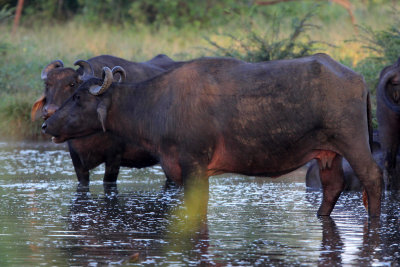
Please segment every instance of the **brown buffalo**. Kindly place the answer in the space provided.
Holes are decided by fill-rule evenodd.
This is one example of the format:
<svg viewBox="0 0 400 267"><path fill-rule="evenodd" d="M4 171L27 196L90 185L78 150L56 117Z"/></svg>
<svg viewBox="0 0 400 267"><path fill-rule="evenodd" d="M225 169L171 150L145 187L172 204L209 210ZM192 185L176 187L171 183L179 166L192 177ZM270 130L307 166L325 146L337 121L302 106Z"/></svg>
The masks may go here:
<svg viewBox="0 0 400 267"><path fill-rule="evenodd" d="M59 142L105 130L119 136L127 143L135 143L158 159L166 175L175 182L184 185L186 190L202 185L205 191L208 187L208 177L228 172L259 176L275 176L284 174L296 169L313 159L318 160L323 188L323 201L318 211L318 215L330 215L343 188L342 157L347 159L365 188L368 196L368 209L370 217L379 216L381 208L382 174L372 157L369 145L369 95L362 77L324 54L317 54L313 56L298 59L251 63L229 58L202 58L187 62L180 67L143 82L134 84L122 83L110 83L114 76L109 68L104 68L104 79L94 78L86 81L60 109L42 125L43 132L53 136L55 141ZM197 196L188 196L194 202Z"/></svg>

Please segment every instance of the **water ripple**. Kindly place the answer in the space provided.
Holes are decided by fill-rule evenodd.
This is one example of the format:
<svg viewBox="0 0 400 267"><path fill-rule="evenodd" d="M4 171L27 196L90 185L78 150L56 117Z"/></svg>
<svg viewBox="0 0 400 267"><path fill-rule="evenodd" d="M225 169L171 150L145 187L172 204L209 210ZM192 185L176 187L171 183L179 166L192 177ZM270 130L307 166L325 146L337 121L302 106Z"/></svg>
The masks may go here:
<svg viewBox="0 0 400 267"><path fill-rule="evenodd" d="M164 189L165 178L160 166L139 170L122 168L118 181L118 188L113 191L104 191L102 180L104 165L92 171L90 191L77 187L76 178L66 147L48 146L44 144L14 143L10 144L0 142L0 192L2 199L0 206L0 265L26 266L55 265L99 266L106 265L178 265L193 266L204 265L241 266L333 266L398 266L400 262L399 246L400 242L400 198L397 192L385 194L382 220L375 224L369 223L360 192L346 192L342 194L331 216L327 218L319 218L315 215L322 197L321 192L306 192L304 182L298 177L293 180L277 180L229 175L211 178L207 220L201 227L189 224L186 217L180 217L183 193L178 189ZM190 233L174 226L188 224Z"/></svg>

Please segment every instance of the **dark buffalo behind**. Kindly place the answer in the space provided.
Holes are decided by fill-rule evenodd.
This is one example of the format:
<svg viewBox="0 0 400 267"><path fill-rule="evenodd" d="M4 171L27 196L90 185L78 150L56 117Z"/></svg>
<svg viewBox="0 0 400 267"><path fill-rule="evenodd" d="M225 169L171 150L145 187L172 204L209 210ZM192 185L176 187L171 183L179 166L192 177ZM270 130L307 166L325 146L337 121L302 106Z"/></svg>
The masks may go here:
<svg viewBox="0 0 400 267"><path fill-rule="evenodd" d="M133 62L120 58L108 55L102 55L86 60L79 60L74 64L79 66L77 70L65 67L62 61L58 60L52 62L45 67L42 72L42 78L45 84L44 95L32 106L32 118L33 120L40 116L47 120L75 91L84 80L92 76L101 77L103 67L106 66L110 68L117 66L122 66L126 73L125 80L129 82L137 82L145 80L159 74L180 64L174 61L165 55L159 55L146 62ZM105 168L104 181L114 183L117 179L120 166L140 168L151 166L157 163L157 159L153 157L147 152L133 144L128 144L122 141L120 138L109 133L102 133L100 132L90 136L69 140L68 145L71 157L78 180L83 185L89 184L89 171L102 163L105 163Z"/></svg>
<svg viewBox="0 0 400 267"><path fill-rule="evenodd" d="M158 158L166 175L176 183L185 185L185 192L190 192L196 185L206 191L201 195L187 194L190 201L200 203L207 192L209 176L230 172L247 175L266 176L277 176L294 170L315 158L320 165L320 175L323 186L323 201L318 211L318 215L330 215L338 198L344 187L342 156L347 159L365 188L368 198L368 210L371 217L380 215L382 180L381 172L371 155L369 143L369 95L362 77L323 53L305 58L257 63L250 63L228 58L202 58L185 63L180 67L139 84L115 83L105 86L113 77L110 69L104 68L105 79L91 79L84 83L66 103L49 119L42 126L44 132L53 136L55 143L105 130L121 137L126 143L133 142Z"/></svg>
<svg viewBox="0 0 400 267"><path fill-rule="evenodd" d="M400 174L398 170L396 170L397 164L397 156L399 148L400 136L400 59L394 64L386 67L381 71L377 91L377 113L378 125L381 143L384 156L385 176L384 174L386 188L396 190L400 189Z"/></svg>

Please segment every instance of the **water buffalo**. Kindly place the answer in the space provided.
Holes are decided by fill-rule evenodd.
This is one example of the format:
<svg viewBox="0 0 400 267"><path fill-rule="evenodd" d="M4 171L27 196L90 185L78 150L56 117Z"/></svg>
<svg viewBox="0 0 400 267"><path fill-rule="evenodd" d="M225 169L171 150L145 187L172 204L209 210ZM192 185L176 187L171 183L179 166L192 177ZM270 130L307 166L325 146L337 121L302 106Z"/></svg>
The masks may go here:
<svg viewBox="0 0 400 267"><path fill-rule="evenodd" d="M88 77L96 76L101 77L103 67L107 66L111 68L115 66L122 66L126 76L124 80L139 82L164 72L166 68L171 68L180 63L174 61L165 55L159 55L148 61L139 63L129 61L116 57L108 55L102 55L90 59L86 61L82 60L76 61L75 65L80 67L76 70L64 67L63 61L57 60L52 62L44 68L41 75L46 85L45 91L42 97L33 105L31 114L33 121L39 114L45 119L49 118L62 104L65 100L69 98L83 81ZM140 168L151 166L157 163L157 159L153 157L147 152L134 145L123 143L119 138L108 133L99 133L67 141L71 157L78 180L83 185L88 185L89 181L89 170L92 169L105 162L106 167L103 181L113 183L117 180L120 166Z"/></svg>
<svg viewBox="0 0 400 267"><path fill-rule="evenodd" d="M164 172L169 178L185 187L185 195L198 185L208 193L208 177L228 172L259 176L278 176L294 170L315 158L321 166L320 174L323 187L323 199L317 215L330 215L344 186L341 161L343 156L347 159L364 186L368 197L368 210L371 217L379 216L381 207L382 179L381 171L371 156L369 144L369 95L362 77L323 53L308 57L290 60L281 60L257 63L250 63L230 58L201 58L187 62L178 68L141 83L111 83L113 76L110 68L104 68L104 79L94 78L86 81L62 107L42 125L43 132L53 136L55 143L105 130L118 136L127 143L135 143L159 159ZM192 200L196 201L197 194Z"/></svg>
<svg viewBox="0 0 400 267"><path fill-rule="evenodd" d="M396 170L396 158L399 150L400 134L400 58L395 64L386 67L381 71L377 91L377 117L381 143L385 156L384 155L385 175L385 182L387 189L394 189L396 190L400 188L400 174Z"/></svg>

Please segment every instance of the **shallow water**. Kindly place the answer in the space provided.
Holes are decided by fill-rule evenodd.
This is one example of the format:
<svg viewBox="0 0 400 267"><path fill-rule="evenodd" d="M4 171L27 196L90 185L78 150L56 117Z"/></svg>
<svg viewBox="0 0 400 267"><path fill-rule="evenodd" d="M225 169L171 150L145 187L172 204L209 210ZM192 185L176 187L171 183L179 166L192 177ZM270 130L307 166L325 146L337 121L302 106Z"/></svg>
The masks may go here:
<svg viewBox="0 0 400 267"><path fill-rule="evenodd" d="M360 192L347 192L342 194L330 218L319 218L315 215L322 197L322 192L306 192L303 173L296 173L288 178L278 180L239 176L232 174L210 178L210 190L207 219L196 226L186 217L179 216L182 206L182 191L176 188L164 189L165 178L159 166L142 170L122 168L118 181L118 189L104 190L102 183L103 165L92 171L90 191L78 188L74 171L68 153L62 145L57 146L46 143L4 143L0 144L0 193L2 197L0 204L0 266L42 266L167 265L188 266L205 265L264 266L396 266L400 265L400 193L387 193L384 198L382 219L378 222L368 223L367 215L362 204Z"/></svg>

